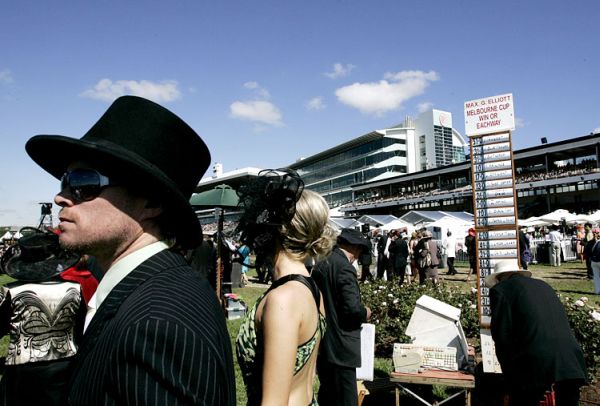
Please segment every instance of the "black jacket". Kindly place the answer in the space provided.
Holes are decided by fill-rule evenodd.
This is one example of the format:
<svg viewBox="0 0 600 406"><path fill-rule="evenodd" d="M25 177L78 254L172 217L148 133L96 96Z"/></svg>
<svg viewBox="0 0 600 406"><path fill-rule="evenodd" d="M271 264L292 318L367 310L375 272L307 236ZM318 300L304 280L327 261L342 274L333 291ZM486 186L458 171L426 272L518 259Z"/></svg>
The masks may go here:
<svg viewBox="0 0 600 406"><path fill-rule="evenodd" d="M336 246L328 257L315 265L311 275L319 287L322 293L326 310L327 326L326 332L321 345L320 356L332 364L348 367L357 367L361 366L360 341L361 324L366 321L366 309L361 302L360 294L356 271L342 250Z"/></svg>
<svg viewBox="0 0 600 406"><path fill-rule="evenodd" d="M118 283L100 306L86 331L77 355L76 365L68 401L73 405L151 404L170 405L174 404L235 405L235 384L231 349L224 316L215 294L204 277L192 269L181 255L165 250L145 261Z"/></svg>
<svg viewBox="0 0 600 406"><path fill-rule="evenodd" d="M518 275L514 275L508 279L500 282L490 290L492 316L491 323L491 333L495 343L496 353L505 377L513 388L533 386L549 388L552 383L563 380L578 379L584 381L586 377L583 353L571 330L564 308L555 291L546 283L540 280Z"/></svg>
<svg viewBox="0 0 600 406"><path fill-rule="evenodd" d="M465 246L467 250L467 253L469 257L475 257L476 253L476 241L474 236L468 235L465 238Z"/></svg>
<svg viewBox="0 0 600 406"><path fill-rule="evenodd" d="M528 251L530 248L529 240L524 232L520 230L519 233L519 251L521 255L522 255L526 248Z"/></svg>
<svg viewBox="0 0 600 406"><path fill-rule="evenodd" d="M390 253L390 259L395 270L396 269L403 269L407 264L407 259L409 255L409 251L407 242L403 239L399 238L390 243L389 251Z"/></svg>
<svg viewBox="0 0 600 406"><path fill-rule="evenodd" d="M377 248L378 258L382 258L384 255L384 251L389 237L386 235L381 235L381 234L377 236L376 243Z"/></svg>

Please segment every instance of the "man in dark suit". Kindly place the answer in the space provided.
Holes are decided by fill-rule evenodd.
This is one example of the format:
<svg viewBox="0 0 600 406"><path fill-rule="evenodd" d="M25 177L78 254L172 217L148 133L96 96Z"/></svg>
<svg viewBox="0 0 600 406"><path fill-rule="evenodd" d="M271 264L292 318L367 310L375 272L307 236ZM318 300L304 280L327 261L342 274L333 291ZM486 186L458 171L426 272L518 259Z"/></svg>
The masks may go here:
<svg viewBox="0 0 600 406"><path fill-rule="evenodd" d="M491 332L495 345L496 353L509 388L510 405L538 405L545 392L554 385L557 406L578 404L580 386L586 383L586 371L582 351L572 332L563 306L554 290L543 281L530 278L532 272L517 270L516 261L498 261L495 266L494 273L485 278L485 283L490 288L491 313Z"/></svg>
<svg viewBox="0 0 600 406"><path fill-rule="evenodd" d="M389 258L385 254L385 250L388 244L388 236L385 231L381 231L379 228L375 230L376 235L375 238L377 250L377 278L382 280L384 273L390 269Z"/></svg>
<svg viewBox="0 0 600 406"><path fill-rule="evenodd" d="M216 289L216 259L217 261L216 248L211 238L203 238L201 244L190 252L189 255L188 261L191 267L207 278L212 287Z"/></svg>
<svg viewBox="0 0 600 406"><path fill-rule="evenodd" d="M368 281L366 280L372 281L373 277L370 270L370 267L372 263L372 246L370 241L367 237L367 242L369 246L369 249L364 249L358 259L358 263L361 267L361 276L360 281L363 282Z"/></svg>
<svg viewBox="0 0 600 406"><path fill-rule="evenodd" d="M352 264L364 250L369 249L370 245L366 238L357 230L345 228L338 237L336 246L326 259L316 264L311 275L319 287L323 295L327 320L327 328L323 339L317 364L317 372L321 383L318 395L318 403L322 405L334 405L338 406L349 405L356 406L358 402L356 383L356 368L361 366L360 338L361 324L370 318L370 309L364 306L361 302L356 270Z"/></svg>
<svg viewBox="0 0 600 406"><path fill-rule="evenodd" d="M210 163L210 152L198 135L175 114L152 102L138 97L126 96L116 100L94 126L80 139L54 135L38 135L27 141L26 150L35 162L61 181L61 189L54 200L60 207L60 244L69 250L94 255L105 275L89 302L84 337L78 352L70 386L69 403L73 405L144 404L168 405L175 404L235 405L235 387L230 341L219 302L205 277L192 269L178 252L198 245L202 234L197 218L188 201L194 188Z"/></svg>
<svg viewBox="0 0 600 406"><path fill-rule="evenodd" d="M392 280L399 276L399 285L403 285L405 276L409 253L407 238L407 234L396 231L394 235L393 240L389 248L391 265L393 270L390 280Z"/></svg>

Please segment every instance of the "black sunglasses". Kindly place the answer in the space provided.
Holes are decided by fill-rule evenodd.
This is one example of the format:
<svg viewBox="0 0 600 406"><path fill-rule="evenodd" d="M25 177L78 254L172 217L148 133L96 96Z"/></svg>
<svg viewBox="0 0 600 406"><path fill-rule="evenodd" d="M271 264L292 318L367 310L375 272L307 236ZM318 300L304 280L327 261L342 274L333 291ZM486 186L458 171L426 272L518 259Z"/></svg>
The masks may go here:
<svg viewBox="0 0 600 406"><path fill-rule="evenodd" d="M115 186L117 183L111 180L97 171L92 169L76 169L65 172L61 178L61 193L67 191L72 198L76 202L90 201L99 196L102 190L106 187L111 186Z"/></svg>

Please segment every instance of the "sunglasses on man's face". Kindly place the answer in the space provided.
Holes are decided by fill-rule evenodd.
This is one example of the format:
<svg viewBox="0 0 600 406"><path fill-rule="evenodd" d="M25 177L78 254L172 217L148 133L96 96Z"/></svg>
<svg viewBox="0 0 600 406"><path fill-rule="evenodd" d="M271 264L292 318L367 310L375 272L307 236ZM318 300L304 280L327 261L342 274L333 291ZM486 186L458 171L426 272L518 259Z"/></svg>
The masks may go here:
<svg viewBox="0 0 600 406"><path fill-rule="evenodd" d="M98 197L104 188L110 186L114 186L117 184L97 171L92 169L76 169L65 172L61 178L61 193L68 191L68 193L76 203L93 200L94 198Z"/></svg>

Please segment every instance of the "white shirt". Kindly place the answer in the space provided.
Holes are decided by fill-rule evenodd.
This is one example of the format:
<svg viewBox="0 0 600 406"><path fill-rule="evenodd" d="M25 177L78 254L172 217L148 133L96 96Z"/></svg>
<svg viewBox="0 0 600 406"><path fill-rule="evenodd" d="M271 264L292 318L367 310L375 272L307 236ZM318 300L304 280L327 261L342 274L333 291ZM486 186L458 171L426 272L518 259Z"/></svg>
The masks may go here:
<svg viewBox="0 0 600 406"><path fill-rule="evenodd" d="M453 258L455 257L456 245L456 238L452 235L447 237L446 237L443 242L443 247L445 251L447 256Z"/></svg>
<svg viewBox="0 0 600 406"><path fill-rule="evenodd" d="M109 268L100 282L96 291L88 303L88 309L86 316L84 327L84 332L86 331L97 310L116 285L135 269L140 264L152 256L168 248L166 242L158 241L133 252L120 259Z"/></svg>
<svg viewBox="0 0 600 406"><path fill-rule="evenodd" d="M384 255L389 259L390 255L389 250L390 245L392 241L392 238L388 235L384 251Z"/></svg>
<svg viewBox="0 0 600 406"><path fill-rule="evenodd" d="M552 230L549 234L549 238L551 242L556 243L560 243L561 239L561 236L558 230Z"/></svg>

